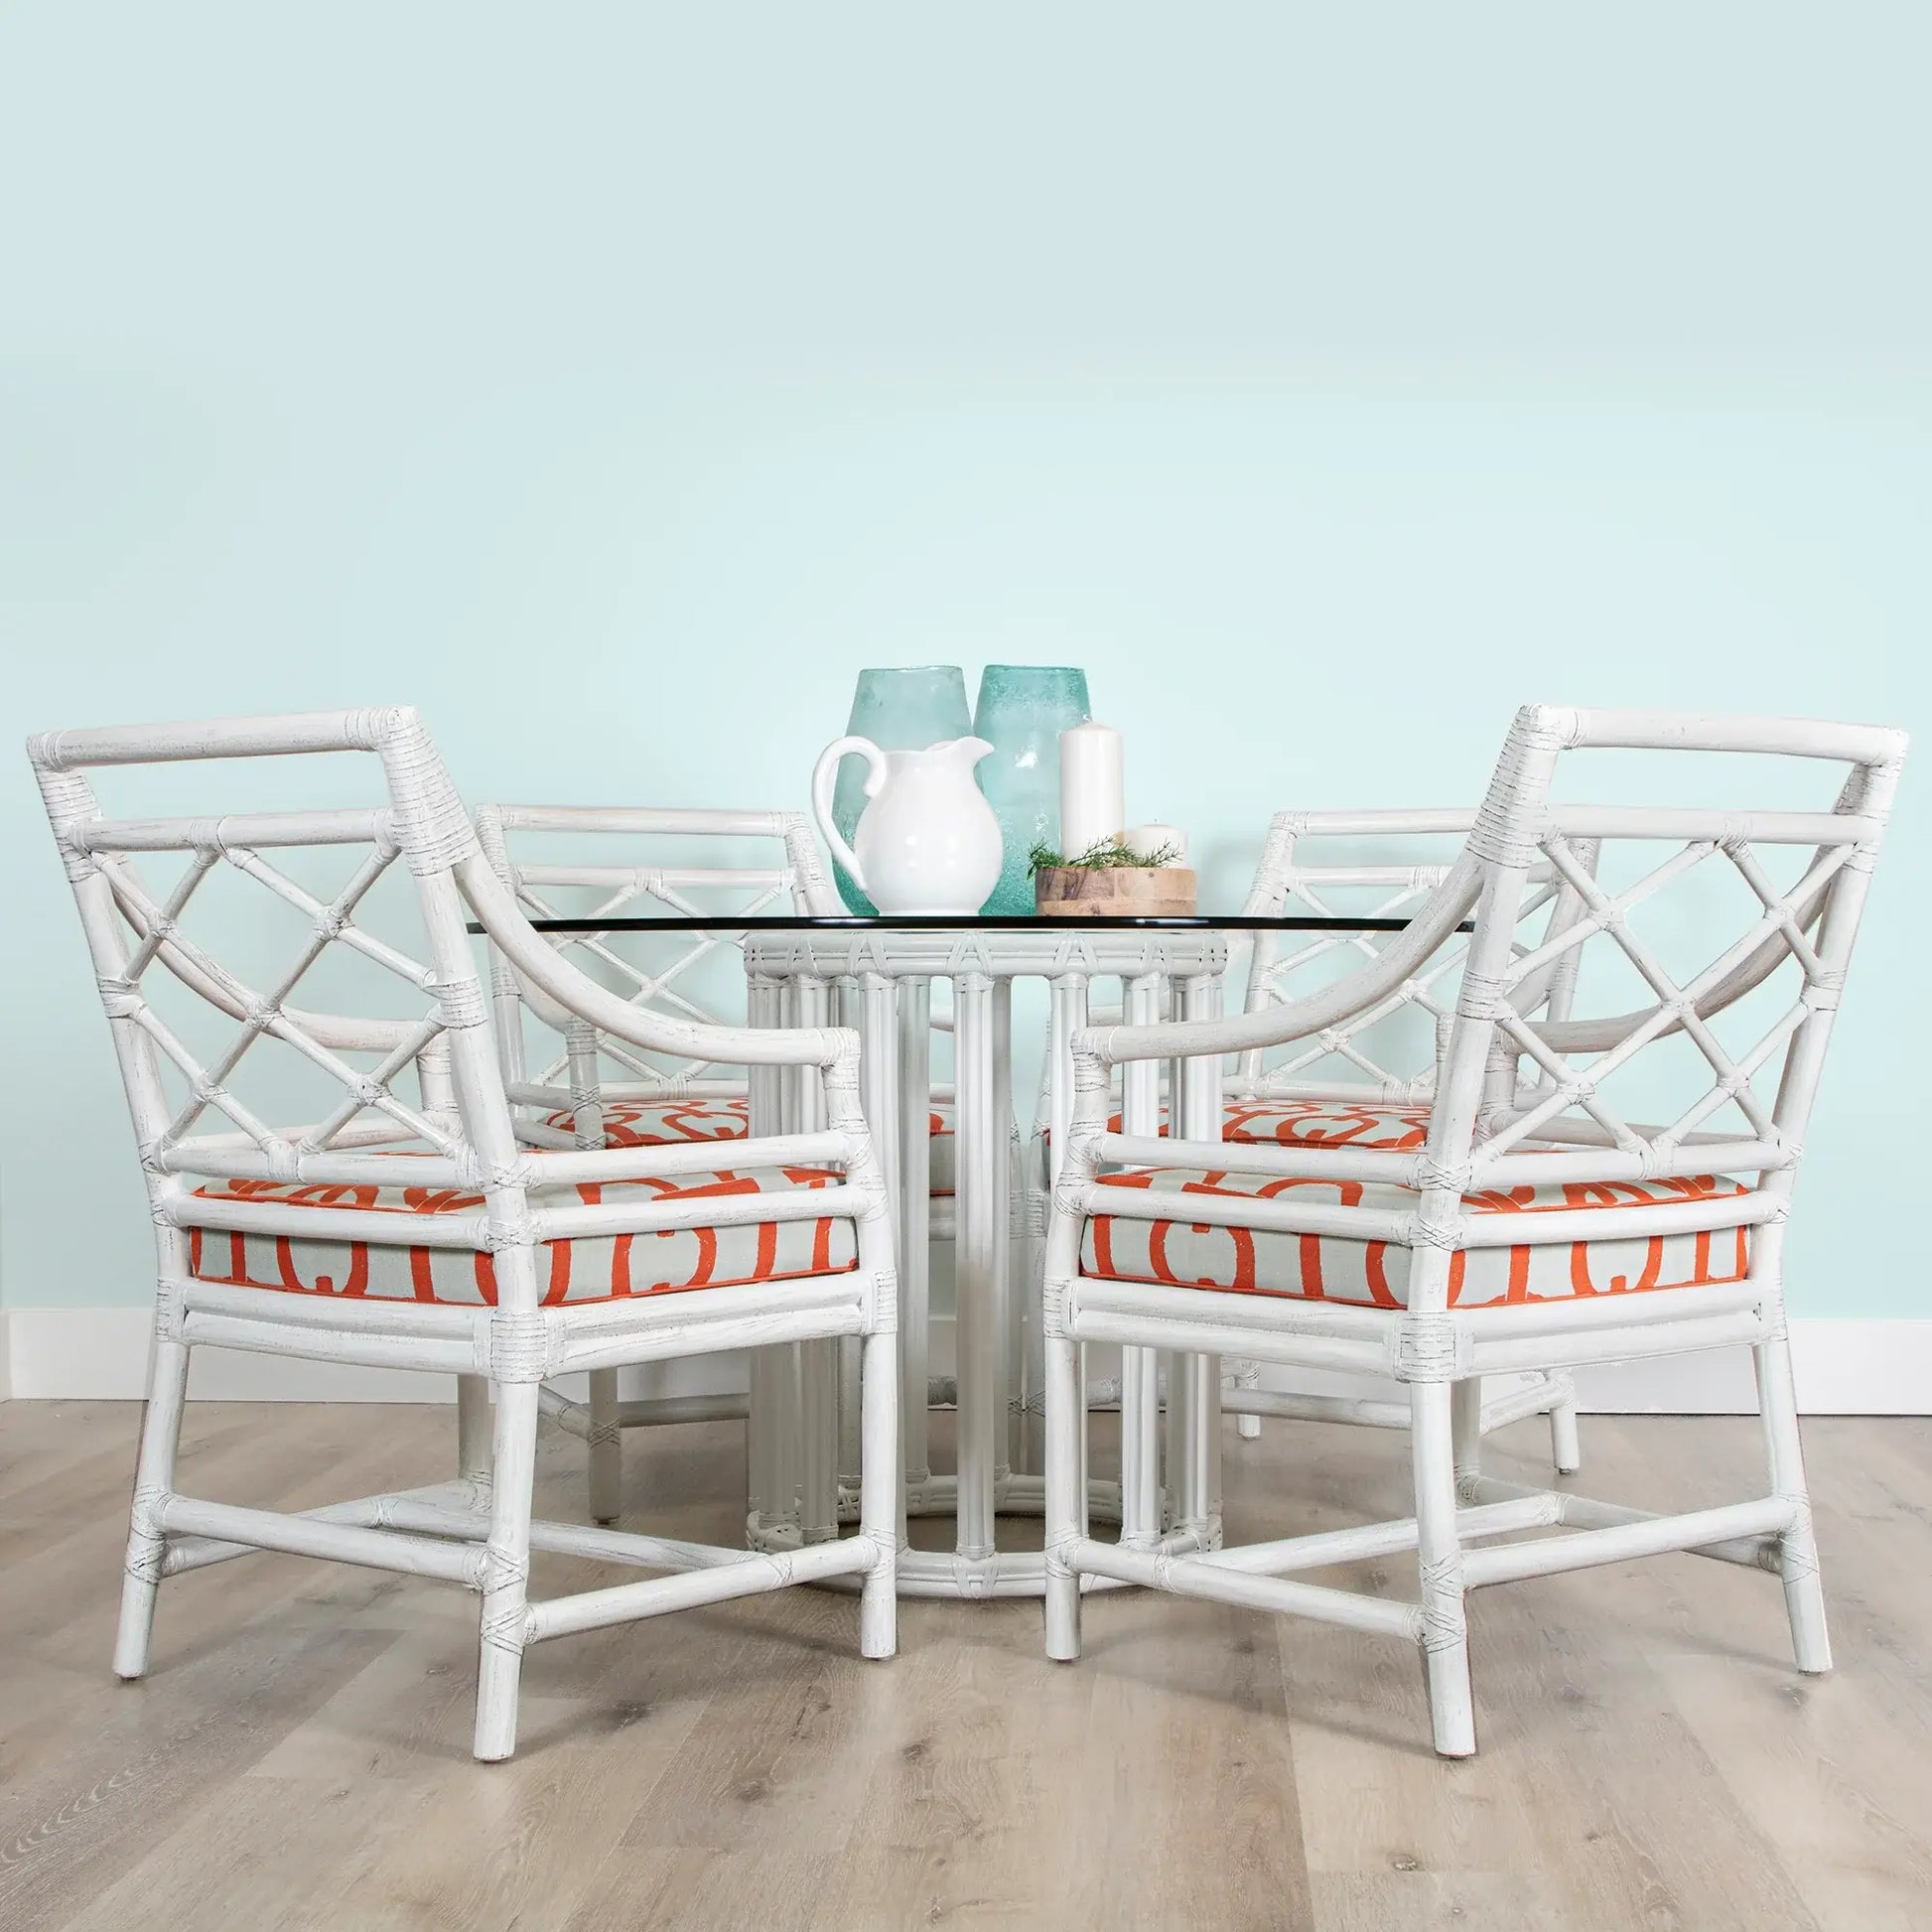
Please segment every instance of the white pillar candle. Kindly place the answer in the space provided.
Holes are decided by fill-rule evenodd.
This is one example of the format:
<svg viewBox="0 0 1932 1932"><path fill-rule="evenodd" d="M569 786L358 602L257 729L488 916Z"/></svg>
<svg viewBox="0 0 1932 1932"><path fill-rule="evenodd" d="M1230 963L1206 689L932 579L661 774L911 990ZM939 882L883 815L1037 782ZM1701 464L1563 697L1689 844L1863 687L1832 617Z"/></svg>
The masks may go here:
<svg viewBox="0 0 1932 1932"><path fill-rule="evenodd" d="M1157 823L1131 828L1124 835L1124 845L1138 858L1146 860L1165 849L1169 855L1163 863L1169 867L1185 867L1187 863L1187 842L1185 833L1174 826Z"/></svg>
<svg viewBox="0 0 1932 1932"><path fill-rule="evenodd" d="M1118 838L1125 827L1123 746L1120 733L1101 724L1082 724L1060 735L1060 850L1068 860L1076 859L1093 847Z"/></svg>

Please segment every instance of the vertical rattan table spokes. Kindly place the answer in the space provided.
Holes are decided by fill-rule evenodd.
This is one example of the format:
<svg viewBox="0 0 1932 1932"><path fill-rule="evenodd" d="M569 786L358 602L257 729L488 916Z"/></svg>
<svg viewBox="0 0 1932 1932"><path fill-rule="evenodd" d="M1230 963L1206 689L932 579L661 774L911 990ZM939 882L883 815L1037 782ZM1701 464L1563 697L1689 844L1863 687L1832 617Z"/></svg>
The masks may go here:
<svg viewBox="0 0 1932 1932"><path fill-rule="evenodd" d="M855 928L800 921L795 929L747 936L753 1016L822 1020L842 997L863 1037L862 1098L895 1201L901 1289L902 1492L908 1517L952 1514L957 1525L953 1552L903 1549L901 1593L982 1596L1042 1593L1043 1557L997 1547L997 1517L1040 1514L1044 1498L1035 1429L1040 1386L1035 1244L1027 1213L1016 1214L1011 1000L1014 980L1032 976L1049 984L1052 1010L1050 1146L1063 1147L1071 1110L1066 1042L1084 1022L1092 979L1121 980L1130 1020L1156 1021L1171 983L1174 1012L1202 1018L1218 1012L1227 945L1218 930L1197 922L996 920L898 925L883 920ZM1089 1485L1089 1507L1135 1547L1158 1548L1166 1536L1185 1536L1187 1548L1209 1547L1218 1536L1217 1444L1218 1363L1184 1357L1169 1375L1169 1489L1160 1488L1158 1369L1150 1351L1129 1351L1122 1372L1123 1480ZM821 1355L800 1358L794 1394L784 1362L767 1360L754 1377L752 1540L780 1546L827 1531L825 1489L813 1445L829 1410L849 1419L849 1366L838 1374ZM928 1448L929 1401L949 1392L929 1374L927 1096L930 1086L930 997L935 978L953 986L955 1116L955 1476L932 1472ZM1220 1066L1210 1060L1183 1096L1182 1130L1205 1140L1220 1136ZM1159 1071L1123 1096L1134 1130L1159 1132ZM838 1493L854 1494L856 1435L848 1420L839 1431ZM784 1467L785 1445L799 1445L799 1468Z"/></svg>

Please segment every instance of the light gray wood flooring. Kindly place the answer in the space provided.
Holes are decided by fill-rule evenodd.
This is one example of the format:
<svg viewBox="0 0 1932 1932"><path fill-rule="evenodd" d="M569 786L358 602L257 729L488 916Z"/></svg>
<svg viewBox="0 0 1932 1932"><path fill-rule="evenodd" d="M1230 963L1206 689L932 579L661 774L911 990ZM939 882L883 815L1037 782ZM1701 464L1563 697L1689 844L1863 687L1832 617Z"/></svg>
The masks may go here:
<svg viewBox="0 0 1932 1932"><path fill-rule="evenodd" d="M107 1672L137 1411L127 1404L0 1404L0 1927L31 1928L756 1928L964 1925L1386 1928L1824 1928L1844 1932L1932 1927L1932 1422L1817 1420L1806 1428L1840 1671L1825 1681L1795 1675L1773 1579L1679 1556L1489 1590L1473 1606L1480 1756L1449 1766L1432 1756L1416 1657L1386 1640L1212 1605L1124 1593L1091 1602L1083 1664L1043 1662L1036 1604L906 1604L895 1663L859 1660L850 1598L801 1589L539 1646L527 1662L520 1755L491 1768L469 1760L475 1604L451 1587L263 1555L165 1587L151 1678L130 1688ZM181 1485L192 1494L290 1508L435 1478L450 1466L455 1416L442 1408L192 1405ZM1226 1438L1230 1529L1244 1540L1407 1511L1401 1439L1375 1432L1271 1422L1257 1445ZM1736 1498L1758 1479L1759 1444L1747 1420L1585 1419L1586 1489L1655 1507ZM743 1492L742 1428L712 1424L629 1438L626 1522L729 1541ZM545 1514L579 1513L581 1445L546 1435L539 1464ZM1534 1421L1490 1439L1493 1468L1540 1481L1545 1438ZM585 1567L540 1560L536 1580L582 1587Z"/></svg>

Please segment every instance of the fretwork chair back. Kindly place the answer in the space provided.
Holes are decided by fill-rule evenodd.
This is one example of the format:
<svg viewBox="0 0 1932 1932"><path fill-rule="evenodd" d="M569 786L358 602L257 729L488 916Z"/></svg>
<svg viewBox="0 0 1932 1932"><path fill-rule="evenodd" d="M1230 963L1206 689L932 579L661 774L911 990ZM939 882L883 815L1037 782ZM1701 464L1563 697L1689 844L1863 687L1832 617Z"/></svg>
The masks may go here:
<svg viewBox="0 0 1932 1932"><path fill-rule="evenodd" d="M861 1580L860 1638L866 1655L892 1653L896 1557L896 1284L882 1179L857 1102L857 1036L834 1029L717 1029L633 1009L543 944L487 863L426 731L412 711L393 709L47 733L28 748L77 902L130 1106L159 1249L154 1363L137 1466L115 1671L145 1675L160 1581L266 1548L453 1582L481 1595L477 1755L510 1754L523 1653L530 1642L789 1584L846 1575ZM571 1370L863 1335L866 1457L860 1534L799 1551L783 1565L734 1550L531 1520L539 1384ZM190 1354L198 1344L459 1376L458 1479L290 1515L178 1494L176 1454ZM518 1145L466 922L471 919L557 1008L644 1052L816 1075L821 1128L739 1143L723 1173L715 1147L542 1150ZM104 815L88 774L98 767L185 764L196 781L247 780L252 798L284 796L226 761L325 753L372 754L381 773L376 804L161 818ZM677 1574L536 1601L527 1586L533 1548ZM208 930L209 883L241 878L260 888L254 921ZM320 1021L292 1000L313 979L334 1006L371 1019ZM290 923L286 954L263 927L271 913ZM167 886L142 873L178 867Z"/></svg>
<svg viewBox="0 0 1932 1932"><path fill-rule="evenodd" d="M1055 1191L1046 1266L1047 1651L1078 1655L1080 1578L1097 1575L1397 1636L1421 1646L1438 1751L1462 1756L1475 1748L1464 1600L1473 1587L1679 1549L1779 1574L1800 1670L1826 1671L1830 1658L1787 1345L1781 1261L1796 1168L1906 742L1896 731L1801 721L1528 707L1518 715L1461 857L1401 935L1359 973L1312 997L1221 1021L1089 1032L1076 1040L1077 1113ZM1119 1549L1084 1533L1077 1348L1086 1340L1238 1354L1287 1364L1382 1374L1409 1394L1414 1517L1234 1549ZM1769 1478L1758 1497L1665 1516L1482 1474L1478 1405L1481 1375L1741 1345L1753 1349ZM1436 957L1473 913L1424 1147L1347 1151L1129 1139L1106 1131L1107 1086L1116 1063L1284 1048L1371 1010ZM1801 759L1851 767L1830 810L1720 809L1557 803L1552 780L1597 769L1581 751L1647 751L1649 783L1710 780L1688 754L1762 754L1780 784L1802 780ZM1402 1602L1301 1581L1297 1572L1414 1549L1419 1595ZM1542 865L1582 899L1583 915L1525 955L1517 949L1523 905ZM1533 1018L1537 980L1580 952L1571 1018ZM1508 1533L1559 1526L1569 1534L1496 1543Z"/></svg>
<svg viewBox="0 0 1932 1932"><path fill-rule="evenodd" d="M1411 1150L1424 1146L1452 1015L1452 990L1467 940L1450 944L1372 1007L1280 1049L1242 1053L1226 1083L1223 1138L1308 1148ZM1274 815L1243 913L1407 919L1449 876L1475 817L1473 810L1380 808L1364 810L1283 811ZM1393 935L1379 931L1263 932L1252 938L1244 1008L1252 1013L1312 996L1383 953ZM1259 1364L1231 1363L1222 1402L1247 1440L1258 1436L1262 1414L1407 1428L1408 1406L1371 1398L1260 1391ZM1534 1414L1549 1415L1554 1463L1564 1473L1580 1468L1574 1386L1567 1372L1528 1376L1482 1408L1485 1432ZM1580 915L1583 900L1546 865L1533 869L1520 909L1519 954L1550 940ZM1527 990L1542 1019L1568 1017L1579 953L1573 947ZM1593 870L1596 853L1586 844L1576 852L1580 865Z"/></svg>
<svg viewBox="0 0 1932 1932"><path fill-rule="evenodd" d="M483 851L526 912L539 917L699 919L838 912L841 908L802 813L726 810L485 804L475 815ZM490 959L499 1047L520 1138L533 1145L592 1147L745 1138L749 1130L750 1088L741 1071L699 1058L642 1053L620 1036L577 1023L519 976L499 950ZM613 933L607 929L544 934L545 942L637 1008L700 1024L731 1025L743 1019L745 991L742 969L719 975L724 955L737 956L743 940L727 923L705 932ZM570 840L568 858L533 857L525 841L546 835ZM700 864L669 862L667 849L703 857Z"/></svg>

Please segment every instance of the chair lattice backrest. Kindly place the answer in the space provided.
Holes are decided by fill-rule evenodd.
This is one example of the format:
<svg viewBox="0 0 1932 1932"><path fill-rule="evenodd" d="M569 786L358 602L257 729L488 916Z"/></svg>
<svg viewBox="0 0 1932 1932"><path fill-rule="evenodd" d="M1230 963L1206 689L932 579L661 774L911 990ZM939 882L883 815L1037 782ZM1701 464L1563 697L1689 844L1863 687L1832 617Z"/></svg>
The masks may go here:
<svg viewBox="0 0 1932 1932"><path fill-rule="evenodd" d="M1788 1193L1904 749L1902 733L1801 721L1529 708L1519 715L1462 858L1410 933L1442 941L1444 923L1473 908L1476 928L1463 957L1424 1168L1425 1215L1457 1213L1456 1194L1529 1180L1602 1186L1721 1173L1759 1175L1757 1192ZM1647 751L1646 784L1692 774L1684 753L1754 754L1773 761L1763 780L1784 790L1803 779L1802 759L1851 767L1828 810L1569 804L1552 798L1554 780L1583 751ZM1576 913L1525 949L1522 919L1540 875L1575 900ZM1539 990L1561 969L1575 990L1562 1017L1538 1012Z"/></svg>
<svg viewBox="0 0 1932 1932"><path fill-rule="evenodd" d="M1274 817L1244 912L1253 916L1311 915L1409 918L1449 877L1475 818L1474 811L1381 809L1360 811L1281 812ZM1232 1086L1242 1097L1346 1099L1391 1107L1429 1104L1453 1014L1454 989L1469 943L1463 937L1447 945L1382 999L1287 1048L1243 1053ZM1256 935L1248 973L1246 1011L1257 1012L1300 999L1379 958L1395 935L1383 932L1263 932ZM1576 919L1582 902L1550 867L1538 867L1521 906L1518 951L1523 954ZM1523 989L1546 1016L1562 1017L1574 989L1575 952Z"/></svg>
<svg viewBox="0 0 1932 1932"><path fill-rule="evenodd" d="M109 1014L144 1164L158 1197L179 1192L191 1175L266 1181L321 1180L364 1148L409 1149L430 1158L423 1176L479 1187L491 1160L514 1151L492 1055L481 1045L485 1013L453 869L471 827L421 725L404 710L46 734L29 747L81 912L103 1003ZM132 819L105 816L86 773L91 766L251 759L326 751L376 753L386 771L386 802L363 808ZM297 991L321 983L337 1008L367 1007L364 1015L295 1005ZM291 1126L288 1114L319 1091L317 1112ZM240 880L256 889L247 906L222 890ZM278 917L292 929L285 951L270 929ZM169 883L150 884L150 871L173 867Z"/></svg>
<svg viewBox="0 0 1932 1932"><path fill-rule="evenodd" d="M527 915L542 918L711 918L722 922L712 931L649 933L604 929L544 934L548 943L632 1006L697 1024L736 1025L744 1021L743 935L729 921L761 913L834 913L842 911L804 815L794 812L486 805L477 815L484 853ZM604 1110L614 1104L743 1099L747 1084L703 1057L651 1054L568 1017L496 954L491 977L506 1077L522 1138L539 1145L600 1145ZM568 859L533 857L523 843L542 834L571 841ZM576 1119L570 1131L544 1122L564 1112ZM761 847L760 863L744 863L748 848Z"/></svg>

